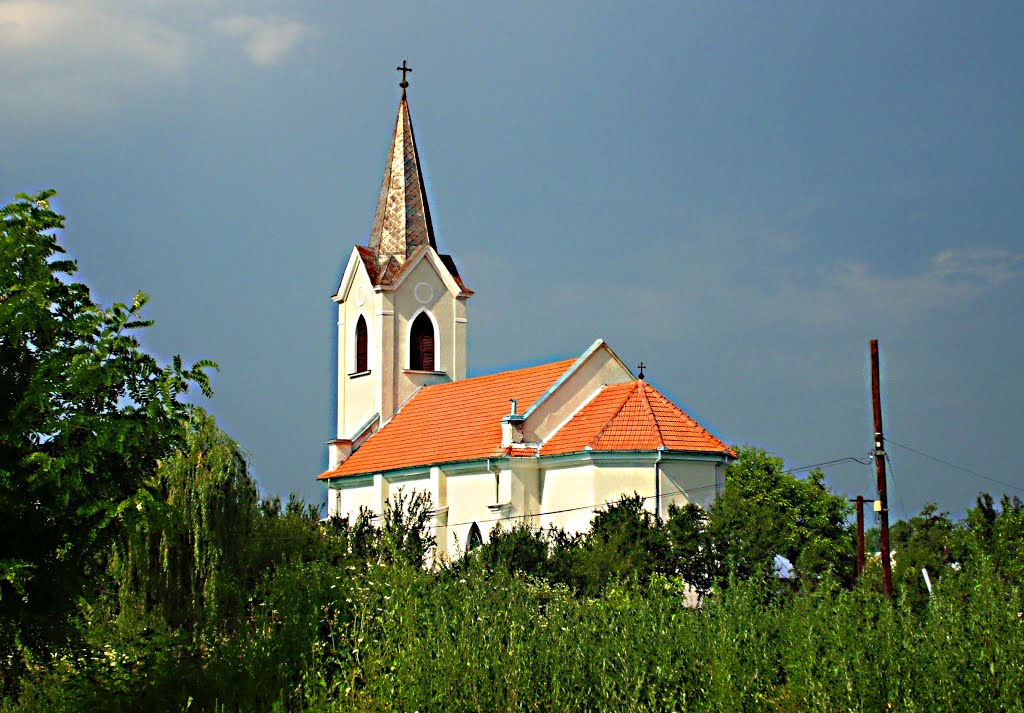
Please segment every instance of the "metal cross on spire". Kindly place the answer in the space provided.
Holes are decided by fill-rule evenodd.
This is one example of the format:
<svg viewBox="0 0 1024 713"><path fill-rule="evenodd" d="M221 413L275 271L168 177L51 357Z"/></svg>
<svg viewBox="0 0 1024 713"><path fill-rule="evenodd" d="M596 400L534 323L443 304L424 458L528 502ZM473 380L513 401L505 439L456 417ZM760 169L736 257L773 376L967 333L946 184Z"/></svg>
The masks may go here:
<svg viewBox="0 0 1024 713"><path fill-rule="evenodd" d="M412 72L412 68L407 66L407 61L403 58L403 63L400 67L396 67L396 71L402 72L402 80L399 85L403 90L403 95L409 84L406 75Z"/></svg>
<svg viewBox="0 0 1024 713"><path fill-rule="evenodd" d="M638 368L639 372L638 378L642 381L645 377L644 376L644 372L643 370L649 366L645 364L641 361L637 368Z"/></svg>

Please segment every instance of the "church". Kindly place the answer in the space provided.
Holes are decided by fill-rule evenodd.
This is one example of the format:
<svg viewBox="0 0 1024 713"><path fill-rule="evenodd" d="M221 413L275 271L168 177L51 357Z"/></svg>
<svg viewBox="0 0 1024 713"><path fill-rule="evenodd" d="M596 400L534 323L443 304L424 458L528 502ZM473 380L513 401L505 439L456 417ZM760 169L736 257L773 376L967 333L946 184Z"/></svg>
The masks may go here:
<svg viewBox="0 0 1024 713"><path fill-rule="evenodd" d="M328 469L317 477L327 485L328 516L356 516L363 507L379 517L389 499L401 491L429 493L433 506L432 521L439 555L453 557L486 540L494 526L511 527L523 521L536 528L555 526L574 533L587 530L597 508L634 492L645 498L645 506L665 518L671 504L696 503L706 507L723 491L725 469L736 454L645 380L642 368L636 376L604 341L598 338L579 357L467 379L468 302L474 293L451 256L438 253L408 102L404 61L402 93L368 243L353 247L333 301L338 304L337 436L329 442Z"/></svg>

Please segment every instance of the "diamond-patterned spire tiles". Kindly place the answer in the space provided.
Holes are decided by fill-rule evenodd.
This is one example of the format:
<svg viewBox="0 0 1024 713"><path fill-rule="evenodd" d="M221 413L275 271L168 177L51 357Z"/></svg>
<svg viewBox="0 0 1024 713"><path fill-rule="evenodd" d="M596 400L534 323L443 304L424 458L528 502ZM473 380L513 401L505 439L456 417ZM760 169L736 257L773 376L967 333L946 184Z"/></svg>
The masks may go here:
<svg viewBox="0 0 1024 713"><path fill-rule="evenodd" d="M403 95L399 107L368 246L375 252L377 266L381 267L393 257L400 265L419 247L428 244L436 250L436 245L423 178L406 97Z"/></svg>

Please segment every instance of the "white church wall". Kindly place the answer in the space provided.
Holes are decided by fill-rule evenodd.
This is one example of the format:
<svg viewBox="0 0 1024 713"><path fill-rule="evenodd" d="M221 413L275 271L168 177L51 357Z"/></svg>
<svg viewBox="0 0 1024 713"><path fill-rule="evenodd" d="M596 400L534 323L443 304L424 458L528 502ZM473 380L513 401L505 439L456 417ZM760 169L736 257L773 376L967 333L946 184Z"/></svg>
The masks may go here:
<svg viewBox="0 0 1024 713"><path fill-rule="evenodd" d="M435 481L430 476L429 470L412 476L405 476L400 478L390 479L384 478L388 483L388 497L393 503L400 494L407 500L420 494L425 494L429 497L433 508L437 509L437 501L434 489Z"/></svg>
<svg viewBox="0 0 1024 713"><path fill-rule="evenodd" d="M540 527L555 526L575 533L588 529L593 514L595 469L589 464L544 468L541 478L542 486L540 515L537 519ZM568 512L553 512L568 509Z"/></svg>
<svg viewBox="0 0 1024 713"><path fill-rule="evenodd" d="M338 337L338 438L352 438L354 429L361 427L377 410L377 395L381 382L379 351L373 347L379 338L379 326L375 308L375 297L373 288L364 270L359 267L344 301L339 304ZM366 320L368 335L368 367L370 374L353 378L349 375L356 372L355 328L360 315Z"/></svg>
<svg viewBox="0 0 1024 713"><path fill-rule="evenodd" d="M376 351L380 356L380 373L379 386L375 399L377 410L383 422L391 418L399 405L395 401L396 355L398 350L395 329L395 310L393 293L384 291L376 291L374 295L375 313L375 321L377 325L377 334L373 343Z"/></svg>
<svg viewBox="0 0 1024 713"><path fill-rule="evenodd" d="M540 467L536 459L510 459L508 472L509 488L508 501L511 507L510 514L521 519L527 516L535 515L541 511ZM530 517L530 523L533 524L534 518Z"/></svg>
<svg viewBox="0 0 1024 713"><path fill-rule="evenodd" d="M463 297L455 299L453 320L454 340L451 352L453 361L451 376L453 380L465 379L467 375L468 356L467 349L468 319L468 298Z"/></svg>
<svg viewBox="0 0 1024 713"><path fill-rule="evenodd" d="M484 467L473 471L449 472L447 485L448 521L449 525L445 547L453 558L464 550L472 522L477 522L485 543L488 539L489 534L499 513L487 507L497 503L495 475ZM443 546L439 540L438 545L439 549Z"/></svg>
<svg viewBox="0 0 1024 713"><path fill-rule="evenodd" d="M612 354L608 348L602 344L579 367L530 413L524 425L524 438L530 442L542 442L603 385L631 381L633 377Z"/></svg>
<svg viewBox="0 0 1024 713"><path fill-rule="evenodd" d="M603 465L596 468L594 495L594 502L601 505L620 501L623 495L631 496L635 493L648 499L644 501L644 508L653 512L655 507L654 497L655 493L655 470L652 457L651 462L643 464L621 465Z"/></svg>
<svg viewBox="0 0 1024 713"><path fill-rule="evenodd" d="M363 507L376 512L380 502L380 496L372 478L354 478L352 479L338 479L331 484L330 489L334 494L333 498L335 506L333 511L329 508L328 515L349 516L351 522ZM329 498L329 507L332 499Z"/></svg>
<svg viewBox="0 0 1024 713"><path fill-rule="evenodd" d="M662 500L662 516L667 517L669 505L674 503L681 506L691 502L708 509L716 498L716 463L690 460L665 460L660 465L662 478L661 491L664 496Z"/></svg>
<svg viewBox="0 0 1024 713"><path fill-rule="evenodd" d="M570 463L544 468L534 459L499 460L499 478L483 463L454 464L447 468L435 466L420 472L388 478L379 474L373 477L342 478L333 482L328 500L330 514L349 515L353 520L363 506L379 516L388 498L394 499L399 492L410 494L421 492L428 493L436 513L432 522L439 555L457 559L464 551L472 524L477 523L485 543L496 524L509 529L525 518L534 527L558 527L570 532L588 531L596 509L635 493L645 498L645 510L655 511L655 454L651 453L648 463L642 457L622 463ZM693 502L707 508L712 504L718 491L725 464L667 456L658 465L660 515L667 518L669 505Z"/></svg>

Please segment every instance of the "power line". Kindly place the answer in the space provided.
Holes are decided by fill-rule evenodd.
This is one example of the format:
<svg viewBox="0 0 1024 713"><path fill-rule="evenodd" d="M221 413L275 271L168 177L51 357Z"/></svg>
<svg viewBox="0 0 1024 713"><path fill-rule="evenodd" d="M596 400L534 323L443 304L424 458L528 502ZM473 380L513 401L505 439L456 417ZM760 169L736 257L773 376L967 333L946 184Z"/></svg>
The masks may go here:
<svg viewBox="0 0 1024 713"><path fill-rule="evenodd" d="M990 481L1024 493L1024 488L1006 482L939 458L909 446L897 442L888 437L887 442L934 461L964 472L976 477Z"/></svg>
<svg viewBox="0 0 1024 713"><path fill-rule="evenodd" d="M480 520L476 520L457 523L447 523L446 527L454 527L476 523L487 523L544 516L617 505L623 503L624 499L609 501L544 512L502 517ZM717 483L712 485L673 491L642 497L642 503L653 498L659 499L670 495L691 493L713 489L719 487Z"/></svg>
<svg viewBox="0 0 1024 713"><path fill-rule="evenodd" d="M499 522L505 520L524 519L528 517L542 517L546 515L557 515L567 512L576 512L580 510L588 510L624 503L623 499L592 503L542 512L533 512L526 514L470 520L463 522L451 522L439 527L456 528L475 523ZM844 458L839 458L781 471L786 475L814 468L820 468L852 461L864 465L871 462L848 456ZM673 495L684 495L717 489L721 486L716 485L691 488L646 496L641 499L645 502L654 498L660 499ZM280 540L305 539L307 536L289 536L254 536L253 540Z"/></svg>
<svg viewBox="0 0 1024 713"><path fill-rule="evenodd" d="M447 524L447 527L454 527L477 523L488 523L516 519L530 518L609 506L619 504L624 501L620 500L601 503L596 503L546 512L494 518ZM864 465L869 464L870 460L862 460L851 456L808 465L783 471L784 475L820 467L825 467L851 461ZM643 498L644 502L653 498L659 499L670 495L690 493L704 491L719 487L718 483L714 485L664 492L658 495L651 495Z"/></svg>
<svg viewBox="0 0 1024 713"><path fill-rule="evenodd" d="M786 474L791 474L825 466L835 465L846 462L856 462L862 465L868 465L872 462L870 459L864 460L851 456L813 464L797 468L792 468L782 472Z"/></svg>
<svg viewBox="0 0 1024 713"><path fill-rule="evenodd" d="M900 490L897 486L894 471L892 464L891 458L887 452L884 456L889 467L888 473L893 485L893 489L895 492L901 508L905 516L910 514L902 498Z"/></svg>

